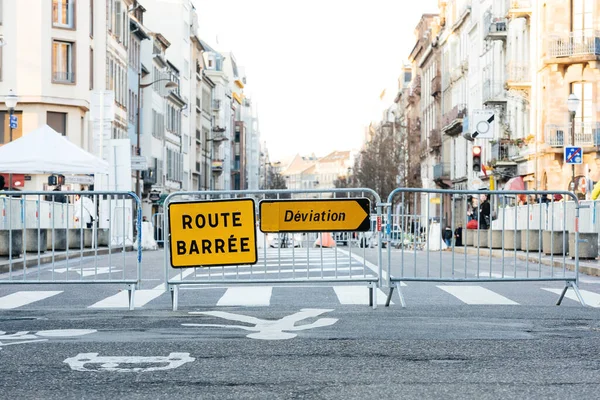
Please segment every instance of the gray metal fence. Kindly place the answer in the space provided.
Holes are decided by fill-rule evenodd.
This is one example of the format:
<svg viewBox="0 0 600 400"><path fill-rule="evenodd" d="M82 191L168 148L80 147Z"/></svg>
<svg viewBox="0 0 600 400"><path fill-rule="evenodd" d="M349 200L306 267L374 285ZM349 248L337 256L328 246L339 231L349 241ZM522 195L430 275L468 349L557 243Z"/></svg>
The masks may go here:
<svg viewBox="0 0 600 400"><path fill-rule="evenodd" d="M126 284L129 291L129 307L133 308L134 290L139 286L141 275L141 202L134 193L128 192L89 191L85 192L64 192L2 191L0 197L0 284ZM132 235L136 224L137 239ZM137 217L132 216L137 209Z"/></svg>
<svg viewBox="0 0 600 400"><path fill-rule="evenodd" d="M156 213L152 215L152 223L154 235L154 238L157 244L164 245L164 229L163 231L164 223L164 213Z"/></svg>
<svg viewBox="0 0 600 400"><path fill-rule="evenodd" d="M373 292L379 285L381 274L381 261L375 265L367 262L365 253L368 248L359 246L360 238L368 237L378 248L378 261L382 258L381 248L383 235L374 222L368 232L361 233L351 232L301 232L269 233L265 234L260 231L260 202L275 199L309 199L318 200L339 198L350 199L356 197L369 198L375 221L381 221L382 211L380 197L371 189L353 189L311 190L304 191L282 190L188 192L171 193L165 201L164 237L165 243L165 275L166 287L171 291L173 308L177 310L179 286L196 285L230 286L237 285L304 284L309 285L338 284L366 284L369 288L369 301L372 306L376 308L376 297ZM242 198L251 198L255 200L256 212L256 231L258 262L250 265L226 265L207 267L198 266L191 268L183 268L176 271L171 267L171 256L172 246L168 210L170 205L180 202L211 201Z"/></svg>
<svg viewBox="0 0 600 400"><path fill-rule="evenodd" d="M386 306L389 303L394 289L398 290L403 308L405 304L400 283L412 281L437 282L508 282L531 281L562 281L566 283L557 304L561 303L568 289L572 288L580 302L586 305L578 289L580 236L578 220L581 206L572 192L461 190L411 189L399 188L390 193L387 202L387 218L385 242L389 243L386 263L387 285L390 289ZM575 262L572 270L568 268L567 258L572 258ZM574 214L568 219L568 203Z"/></svg>

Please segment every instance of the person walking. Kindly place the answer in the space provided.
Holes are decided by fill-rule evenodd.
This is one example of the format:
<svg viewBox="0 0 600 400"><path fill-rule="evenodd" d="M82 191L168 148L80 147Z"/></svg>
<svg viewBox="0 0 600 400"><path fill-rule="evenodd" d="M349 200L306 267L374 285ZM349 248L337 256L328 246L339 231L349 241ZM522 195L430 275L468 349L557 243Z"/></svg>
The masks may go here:
<svg viewBox="0 0 600 400"><path fill-rule="evenodd" d="M89 197L83 197L78 194L75 197L74 207L75 221L79 223L80 219L82 223L86 225L87 228L92 228L95 219L94 205L92 201Z"/></svg>

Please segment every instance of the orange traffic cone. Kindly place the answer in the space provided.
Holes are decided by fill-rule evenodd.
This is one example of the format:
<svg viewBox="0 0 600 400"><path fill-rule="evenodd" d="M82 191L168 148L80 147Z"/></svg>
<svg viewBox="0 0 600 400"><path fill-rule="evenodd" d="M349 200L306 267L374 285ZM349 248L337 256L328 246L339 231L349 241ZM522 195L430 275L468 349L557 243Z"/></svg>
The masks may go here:
<svg viewBox="0 0 600 400"><path fill-rule="evenodd" d="M336 243L331 234L332 233L322 233L319 237L314 243L314 247L324 247L328 248L337 246L336 245Z"/></svg>

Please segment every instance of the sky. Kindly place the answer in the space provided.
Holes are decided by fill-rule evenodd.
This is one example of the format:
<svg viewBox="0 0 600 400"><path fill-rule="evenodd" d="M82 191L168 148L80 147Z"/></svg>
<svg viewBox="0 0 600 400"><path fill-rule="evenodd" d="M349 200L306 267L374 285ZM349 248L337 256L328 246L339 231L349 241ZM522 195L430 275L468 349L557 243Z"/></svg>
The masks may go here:
<svg viewBox="0 0 600 400"><path fill-rule="evenodd" d="M422 13L437 12L437 0L420 0L415 2L402 0L194 0L198 12L200 37L219 51L233 53L239 66L244 66L247 79L246 94L251 96L259 118L261 142L265 142L272 161L289 158L295 154L324 156L335 150L349 150L361 148L365 128L372 121L381 118L383 110L391 104L395 95L402 65L406 62L415 42L414 30ZM380 95L386 89L385 99L380 101Z"/></svg>

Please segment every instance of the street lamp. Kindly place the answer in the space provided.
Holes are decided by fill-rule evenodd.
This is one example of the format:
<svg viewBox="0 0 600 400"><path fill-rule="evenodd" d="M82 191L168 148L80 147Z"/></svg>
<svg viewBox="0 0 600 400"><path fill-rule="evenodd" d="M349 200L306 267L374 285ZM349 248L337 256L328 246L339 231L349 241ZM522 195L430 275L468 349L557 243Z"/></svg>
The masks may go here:
<svg viewBox="0 0 600 400"><path fill-rule="evenodd" d="M147 88L154 84L158 82L164 81L168 81L165 86L168 95L174 90L178 88L178 84L174 82L167 78L162 78L146 84L141 84L141 71L138 75L138 90L137 109L137 113L136 120L137 118L136 137L137 135L136 154L141 156L140 134L140 122L141 100L141 89ZM141 198L140 185L140 172L138 169L136 172L136 195Z"/></svg>
<svg viewBox="0 0 600 400"><path fill-rule="evenodd" d="M575 146L575 116L580 104L580 99L572 92L567 99L567 106L570 114L571 122L571 146ZM576 165L572 164L572 179L571 188L574 193L575 191L575 166Z"/></svg>

